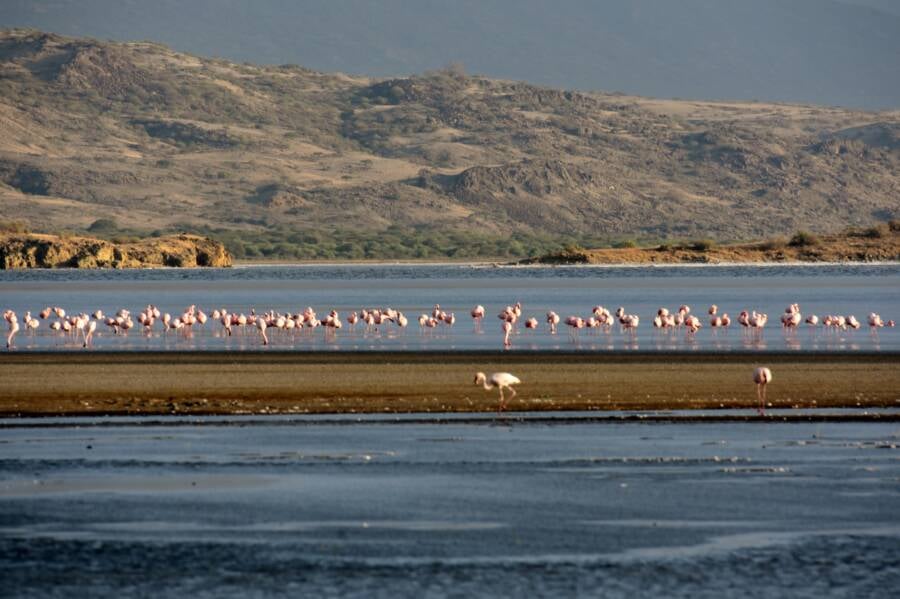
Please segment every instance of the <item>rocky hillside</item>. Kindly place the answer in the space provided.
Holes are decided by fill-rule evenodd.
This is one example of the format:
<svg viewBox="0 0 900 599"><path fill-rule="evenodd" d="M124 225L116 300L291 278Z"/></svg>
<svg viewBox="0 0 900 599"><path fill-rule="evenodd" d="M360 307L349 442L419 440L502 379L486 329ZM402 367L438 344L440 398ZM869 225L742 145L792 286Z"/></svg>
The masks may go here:
<svg viewBox="0 0 900 599"><path fill-rule="evenodd" d="M128 243L114 243L100 239L85 237L64 237L36 234L0 234L0 269L45 268L117 268L176 267L227 267L233 265L231 256L220 243L201 237L188 235L154 238Z"/></svg>
<svg viewBox="0 0 900 599"><path fill-rule="evenodd" d="M267 246L276 256L289 251L293 239L352 231L459 231L504 237L512 233L607 240L712 237L721 240L742 240L790 234L799 229L831 232L900 217L900 112L865 112L800 105L656 100L603 93L578 93L470 76L456 68L409 78L374 80L317 72L295 66L257 66L189 56L152 43L114 44L21 30L0 32L0 214L44 231L85 229L100 218L132 231L231 231L229 245L240 257L250 241L279 236Z"/></svg>

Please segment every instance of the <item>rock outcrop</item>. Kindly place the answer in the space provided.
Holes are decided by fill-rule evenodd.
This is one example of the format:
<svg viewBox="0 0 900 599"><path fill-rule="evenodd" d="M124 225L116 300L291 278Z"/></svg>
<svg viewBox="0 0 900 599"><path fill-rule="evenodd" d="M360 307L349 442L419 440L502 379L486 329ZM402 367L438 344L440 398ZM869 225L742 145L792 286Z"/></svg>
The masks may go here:
<svg viewBox="0 0 900 599"><path fill-rule="evenodd" d="M106 240L84 237L62 237L53 235L15 234L0 235L0 269L50 268L112 268L116 269L158 267L227 267L232 265L232 257L222 244L208 238L192 235L181 235L146 239L137 242L117 244Z"/></svg>

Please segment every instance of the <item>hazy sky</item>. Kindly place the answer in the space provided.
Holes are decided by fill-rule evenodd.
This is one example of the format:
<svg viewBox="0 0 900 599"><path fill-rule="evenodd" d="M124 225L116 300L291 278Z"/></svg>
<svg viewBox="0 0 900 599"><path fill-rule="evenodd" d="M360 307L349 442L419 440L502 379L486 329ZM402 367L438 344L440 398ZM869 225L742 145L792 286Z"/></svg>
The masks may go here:
<svg viewBox="0 0 900 599"><path fill-rule="evenodd" d="M296 63L313 68L379 76L404 75L461 61L470 72L560 87L617 91L662 97L758 99L806 102L872 108L900 107L900 0L268 0L1 0L0 26L31 26L65 34L123 40L156 40L190 53L263 63Z"/></svg>

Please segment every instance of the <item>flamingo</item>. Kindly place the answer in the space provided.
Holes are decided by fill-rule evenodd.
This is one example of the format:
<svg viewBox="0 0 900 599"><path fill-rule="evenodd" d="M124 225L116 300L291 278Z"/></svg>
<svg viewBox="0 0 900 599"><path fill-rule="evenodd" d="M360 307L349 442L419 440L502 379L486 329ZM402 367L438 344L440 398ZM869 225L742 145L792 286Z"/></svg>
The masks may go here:
<svg viewBox="0 0 900 599"><path fill-rule="evenodd" d="M550 334L556 334L558 325L560 321L559 315L553 311L548 311L546 319L550 327Z"/></svg>
<svg viewBox="0 0 900 599"><path fill-rule="evenodd" d="M772 379L772 374L769 368L763 367L759 367L754 371L753 380L757 387L757 393L759 404L758 410L760 415L764 415L764 409L766 401L766 386Z"/></svg>
<svg viewBox="0 0 900 599"><path fill-rule="evenodd" d="M10 310L4 311L4 318L9 324L9 332L6 344L7 349L10 349L12 345L14 337L19 330L19 326L16 314Z"/></svg>
<svg viewBox="0 0 900 599"><path fill-rule="evenodd" d="M638 316L633 314L631 315L624 315L620 318L620 322L625 330L629 331L633 336L635 332L639 325L640 320Z"/></svg>
<svg viewBox="0 0 900 599"><path fill-rule="evenodd" d="M40 320L31 317L30 312L26 312L26 314L24 318L24 322L26 327L26 331L33 336L40 325Z"/></svg>
<svg viewBox="0 0 900 599"><path fill-rule="evenodd" d="M97 327L97 319L91 320L87 326L87 331L84 338L84 342L83 347L86 348L92 344L93 335Z"/></svg>
<svg viewBox="0 0 900 599"><path fill-rule="evenodd" d="M512 385L521 384L520 378L506 372L492 373L488 378L482 371L475 374L474 385L482 384L485 390L490 390L493 388L499 388L500 400L498 408L498 414L506 408L506 400L504 396L504 389L509 389L512 394L510 400L516 396L516 392Z"/></svg>
<svg viewBox="0 0 900 599"><path fill-rule="evenodd" d="M512 330L512 323L509 321L504 321L502 324L502 330L504 334L504 346L508 348L512 345L509 337Z"/></svg>
<svg viewBox="0 0 900 599"><path fill-rule="evenodd" d="M258 318L256 321L256 326L263 341L263 345L268 345L269 341L266 332L267 325L264 318Z"/></svg>

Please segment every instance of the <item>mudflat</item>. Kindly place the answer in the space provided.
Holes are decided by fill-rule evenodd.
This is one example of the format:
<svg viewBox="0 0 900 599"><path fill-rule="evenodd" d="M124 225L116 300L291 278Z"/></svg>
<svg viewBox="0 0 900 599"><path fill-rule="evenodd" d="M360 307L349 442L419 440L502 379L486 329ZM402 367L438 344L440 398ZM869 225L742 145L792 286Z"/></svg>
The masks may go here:
<svg viewBox="0 0 900 599"><path fill-rule="evenodd" d="M497 409L498 390L487 391L473 383L475 372L509 371L523 380L508 407L509 411L586 410L660 410L750 408L756 406L756 390L751 378L754 367L765 365L773 370L773 381L768 388L768 402L774 408L900 407L900 355L890 354L636 354L459 352L455 353L133 352L7 353L0 355L0 416L107 414L111 415L194 414L483 412Z"/></svg>

